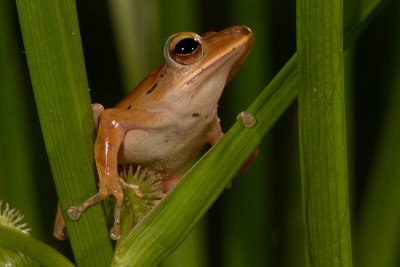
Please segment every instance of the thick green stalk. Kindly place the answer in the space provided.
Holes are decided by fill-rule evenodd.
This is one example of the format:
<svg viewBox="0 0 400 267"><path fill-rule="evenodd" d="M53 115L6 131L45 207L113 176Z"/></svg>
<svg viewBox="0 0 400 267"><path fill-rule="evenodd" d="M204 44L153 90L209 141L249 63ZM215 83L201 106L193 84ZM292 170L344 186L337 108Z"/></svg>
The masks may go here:
<svg viewBox="0 0 400 267"><path fill-rule="evenodd" d="M345 121L343 59L343 2L339 0L328 0L322 2L318 0L297 0L297 45L299 70L298 87L300 145L301 167L307 260L308 266L352 266L352 259L350 225L348 188Z"/></svg>
<svg viewBox="0 0 400 267"><path fill-rule="evenodd" d="M94 127L90 104L84 61L75 4L74 0L61 0L57 1L43 0L32 1L28 0L18 0L17 5L29 70L42 130L49 159L62 210L66 210L70 206L78 204L96 192L93 163L93 141ZM101 206L97 205L86 212L78 222L73 222L67 218L68 231L76 261L79 266L107 266L111 260L112 250Z"/></svg>

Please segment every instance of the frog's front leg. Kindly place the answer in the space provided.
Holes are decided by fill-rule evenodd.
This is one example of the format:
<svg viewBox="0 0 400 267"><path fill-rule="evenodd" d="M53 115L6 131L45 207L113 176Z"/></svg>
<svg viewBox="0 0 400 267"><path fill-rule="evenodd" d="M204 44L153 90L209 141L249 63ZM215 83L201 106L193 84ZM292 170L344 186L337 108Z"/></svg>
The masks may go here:
<svg viewBox="0 0 400 267"><path fill-rule="evenodd" d="M124 197L123 189L129 187L139 196L143 196L137 185L127 184L118 174L118 165L117 158L119 149L127 131L134 129L146 127L147 124L154 123L155 116L150 113L143 111L136 111L117 109L105 109L101 115L98 128L98 133L94 148L96 165L99 177L99 191L93 196L80 205L69 208L68 213L70 219L77 220L86 209L96 203L111 195L115 198L114 221L114 225L111 229L109 234L112 239L120 239L120 223L121 209Z"/></svg>

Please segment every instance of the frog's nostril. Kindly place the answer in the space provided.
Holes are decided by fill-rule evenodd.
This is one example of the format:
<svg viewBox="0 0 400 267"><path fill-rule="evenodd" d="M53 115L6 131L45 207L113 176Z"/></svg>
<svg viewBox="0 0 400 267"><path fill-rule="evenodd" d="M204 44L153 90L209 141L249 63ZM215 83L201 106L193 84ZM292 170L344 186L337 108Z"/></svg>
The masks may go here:
<svg viewBox="0 0 400 267"><path fill-rule="evenodd" d="M240 26L235 26L231 28L232 32L239 35L251 35L253 34L250 28L246 26L242 25Z"/></svg>
<svg viewBox="0 0 400 267"><path fill-rule="evenodd" d="M249 35L253 33L252 32L251 29L246 26L242 25L244 26L241 26L241 27L243 34Z"/></svg>

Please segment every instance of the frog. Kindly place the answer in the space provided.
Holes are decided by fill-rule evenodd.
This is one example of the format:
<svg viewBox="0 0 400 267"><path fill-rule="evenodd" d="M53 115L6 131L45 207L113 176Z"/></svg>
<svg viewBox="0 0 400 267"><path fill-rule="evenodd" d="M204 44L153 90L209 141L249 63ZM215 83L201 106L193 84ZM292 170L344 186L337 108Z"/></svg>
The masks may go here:
<svg viewBox="0 0 400 267"><path fill-rule="evenodd" d="M110 196L115 198L113 227L109 230L110 238L116 240L120 239L120 223L122 205L124 200L124 189L129 188L139 196L144 196L137 185L127 183L119 176L118 165L132 165L157 172L163 178L163 190L168 193L181 179L178 173L198 152L206 144L215 145L224 135L217 112L219 100L226 85L234 76L251 51L254 41L254 35L251 29L245 26L234 26L217 32L207 32L201 36L193 32L181 32L174 34L167 39L164 49L165 63L154 70L133 90L114 107L105 109L100 103L92 105L97 134L94 146L95 163L99 179L99 187L98 192L79 205L68 208L69 219L78 220L87 208ZM56 229L53 234L60 239L65 239L65 233ZM57 229L62 229L63 220L59 218Z"/></svg>

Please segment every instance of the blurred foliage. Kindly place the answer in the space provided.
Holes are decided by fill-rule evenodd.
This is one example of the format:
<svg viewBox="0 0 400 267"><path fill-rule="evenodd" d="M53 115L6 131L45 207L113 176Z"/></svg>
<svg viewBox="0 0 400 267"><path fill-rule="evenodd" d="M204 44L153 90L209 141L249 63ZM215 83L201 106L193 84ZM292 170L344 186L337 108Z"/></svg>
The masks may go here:
<svg viewBox="0 0 400 267"><path fill-rule="evenodd" d="M117 10L111 6L113 1L85 0L77 3L85 60L92 100L111 107L150 70L163 62L162 48L167 37L175 31L195 31L201 33L212 30L219 30L234 24L245 24L254 30L256 39L252 54L225 91L219 107L224 131L232 124L237 113L248 105L295 51L295 0L269 1L256 0L240 1L194 1L173 0L169 1L131 1L132 6L147 5L128 14L130 29L136 29L135 33L118 33ZM398 169L388 170L382 167L390 154L390 166L399 166L400 136L394 134L399 123L394 107L399 105L398 89L400 41L399 28L400 2L392 1L389 7L382 12L354 44L347 65L352 76L352 88L348 88L351 122L348 141L350 170L353 181L351 185L353 242L356 263L362 257L364 262L368 262L375 249L388 241L391 251L398 251L400 222L396 219L371 212L385 206L398 217L400 201L396 197L398 187L390 184L398 178ZM182 245L193 250L184 254L193 256L179 263L180 255L168 266L186 266L198 251L208 266L305 266L304 256L297 128L297 111L295 103L260 146L261 154L250 171L233 181L233 187L225 192L209 212L200 228L196 245ZM57 199L45 152L31 90L15 8L15 1L5 0L0 4L0 93L2 120L0 135L0 198L24 212L34 235L69 255L68 242L56 242L51 235ZM386 236L395 238L391 240L372 238L377 224L364 228L365 220L376 220L381 229L392 229ZM135 34L134 44L128 52L121 50L121 38ZM130 81L121 58L126 58L136 64ZM388 253L389 261L394 267L399 263L398 254ZM390 196L385 189L394 189ZM368 244L374 245L366 248L359 245ZM356 229L365 229L362 233Z"/></svg>

